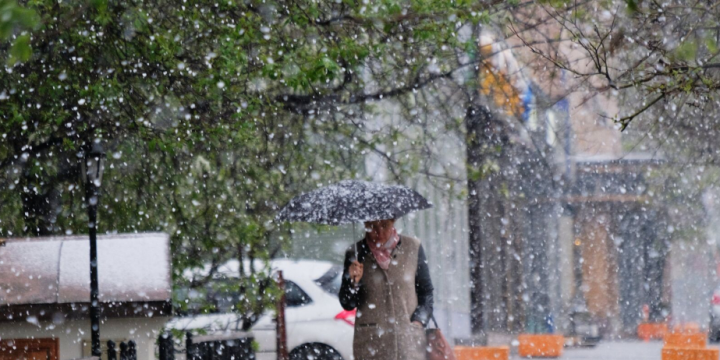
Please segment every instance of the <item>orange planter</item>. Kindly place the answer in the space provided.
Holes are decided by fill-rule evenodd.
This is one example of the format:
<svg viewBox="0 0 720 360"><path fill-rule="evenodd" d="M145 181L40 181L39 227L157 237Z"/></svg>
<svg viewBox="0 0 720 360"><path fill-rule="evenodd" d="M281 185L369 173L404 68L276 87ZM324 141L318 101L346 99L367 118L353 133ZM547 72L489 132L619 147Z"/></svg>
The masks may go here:
<svg viewBox="0 0 720 360"><path fill-rule="evenodd" d="M639 325L637 330L639 338L645 341L653 339L663 339L668 330L667 323L643 323Z"/></svg>
<svg viewBox="0 0 720 360"><path fill-rule="evenodd" d="M665 335L665 347L690 348L705 348L707 343L707 334L699 332L697 333L679 333L673 332Z"/></svg>
<svg viewBox="0 0 720 360"><path fill-rule="evenodd" d="M564 344L564 338L562 335L546 334L523 334L518 336L519 346L519 355L522 357L543 357L552 358L559 357L562 355Z"/></svg>
<svg viewBox="0 0 720 360"><path fill-rule="evenodd" d="M508 360L509 356L509 347L502 346L500 347L470 347L458 346L453 349L457 360Z"/></svg>
<svg viewBox="0 0 720 360"><path fill-rule="evenodd" d="M662 360L718 360L720 356L720 349L714 348L695 349L685 348L681 348L667 347L662 349Z"/></svg>
<svg viewBox="0 0 720 360"><path fill-rule="evenodd" d="M696 323L685 323L681 325L676 325L673 329L674 334L675 333L696 334L702 332L699 325Z"/></svg>

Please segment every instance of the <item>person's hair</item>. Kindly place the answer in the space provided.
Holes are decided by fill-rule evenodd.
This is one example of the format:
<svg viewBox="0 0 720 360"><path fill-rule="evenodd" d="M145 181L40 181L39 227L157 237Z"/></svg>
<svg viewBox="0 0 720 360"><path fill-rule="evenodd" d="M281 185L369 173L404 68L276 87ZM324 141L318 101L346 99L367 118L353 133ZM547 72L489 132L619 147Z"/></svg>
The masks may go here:
<svg viewBox="0 0 720 360"><path fill-rule="evenodd" d="M397 219L396 218L392 218L390 219L384 219L380 220L368 221L364 222L365 224L378 223L382 223L389 222L394 225L394 224Z"/></svg>

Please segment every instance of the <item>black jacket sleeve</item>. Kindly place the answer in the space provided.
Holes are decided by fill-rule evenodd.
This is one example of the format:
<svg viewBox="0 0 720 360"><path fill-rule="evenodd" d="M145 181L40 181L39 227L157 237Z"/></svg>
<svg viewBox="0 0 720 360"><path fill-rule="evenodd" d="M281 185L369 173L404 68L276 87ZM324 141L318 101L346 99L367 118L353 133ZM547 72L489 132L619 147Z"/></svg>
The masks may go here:
<svg viewBox="0 0 720 360"><path fill-rule="evenodd" d="M339 296L340 303L343 308L348 311L355 309L357 306L359 297L358 294L358 288L351 281L349 273L349 267L355 256L354 251L348 250L345 255L344 264L344 270L342 276L341 286Z"/></svg>
<svg viewBox="0 0 720 360"><path fill-rule="evenodd" d="M415 280L415 288L418 300L418 305L411 317L411 321L417 321L422 322L423 326L427 326L433 313L434 298L433 293L434 289L430 275L429 268L424 250L421 245L418 254L418 262Z"/></svg>

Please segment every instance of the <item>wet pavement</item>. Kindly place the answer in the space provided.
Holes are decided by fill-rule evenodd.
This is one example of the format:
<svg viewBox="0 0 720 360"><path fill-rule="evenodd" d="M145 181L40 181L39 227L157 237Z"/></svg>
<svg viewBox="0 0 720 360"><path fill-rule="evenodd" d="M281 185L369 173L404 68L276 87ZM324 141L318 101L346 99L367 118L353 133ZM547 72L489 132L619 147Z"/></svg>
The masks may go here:
<svg viewBox="0 0 720 360"><path fill-rule="evenodd" d="M602 342L593 348L569 348L565 349L562 359L573 360L660 360L661 356L662 342L657 341L653 342L628 341L624 342Z"/></svg>
<svg viewBox="0 0 720 360"><path fill-rule="evenodd" d="M661 356L662 342L656 341L651 342L631 341L617 341L613 342L610 341L606 342L602 342L594 348L566 348L560 360L661 360ZM516 355L511 358L514 360L524 359ZM708 347L718 347L718 344L712 344Z"/></svg>

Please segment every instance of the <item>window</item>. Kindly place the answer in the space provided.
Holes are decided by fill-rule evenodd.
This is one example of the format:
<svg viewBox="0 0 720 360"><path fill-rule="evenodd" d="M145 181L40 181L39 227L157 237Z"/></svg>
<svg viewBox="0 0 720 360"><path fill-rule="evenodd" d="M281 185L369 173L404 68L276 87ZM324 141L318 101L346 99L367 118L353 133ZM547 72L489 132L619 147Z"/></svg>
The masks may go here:
<svg viewBox="0 0 720 360"><path fill-rule="evenodd" d="M312 302L310 298L299 286L294 283L290 281L285 281L285 287L286 307L298 307L306 305Z"/></svg>
<svg viewBox="0 0 720 360"><path fill-rule="evenodd" d="M336 265L329 270L321 277L315 281L320 287L328 293L334 295L339 295L341 285L342 275L343 270L342 266Z"/></svg>

